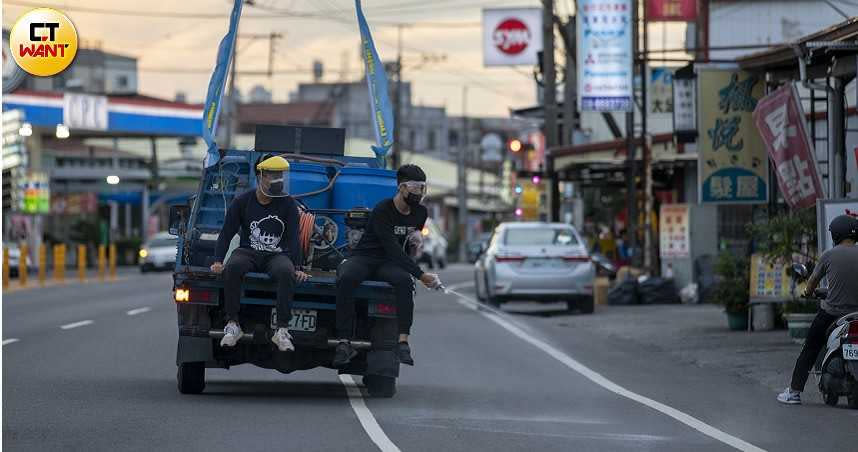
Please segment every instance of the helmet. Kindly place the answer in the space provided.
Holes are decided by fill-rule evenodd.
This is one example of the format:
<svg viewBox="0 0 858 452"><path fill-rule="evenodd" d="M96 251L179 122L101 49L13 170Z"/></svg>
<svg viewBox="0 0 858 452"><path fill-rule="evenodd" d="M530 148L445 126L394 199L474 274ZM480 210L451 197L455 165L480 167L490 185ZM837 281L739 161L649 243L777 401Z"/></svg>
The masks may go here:
<svg viewBox="0 0 858 452"><path fill-rule="evenodd" d="M837 245L844 240L850 239L854 240L858 240L858 219L848 215L840 215L831 221L829 228L834 244Z"/></svg>
<svg viewBox="0 0 858 452"><path fill-rule="evenodd" d="M263 194L269 197L282 197L287 196L289 187L288 174L290 166L288 161L283 157L271 154L266 154L259 159L255 165L255 169L259 186Z"/></svg>

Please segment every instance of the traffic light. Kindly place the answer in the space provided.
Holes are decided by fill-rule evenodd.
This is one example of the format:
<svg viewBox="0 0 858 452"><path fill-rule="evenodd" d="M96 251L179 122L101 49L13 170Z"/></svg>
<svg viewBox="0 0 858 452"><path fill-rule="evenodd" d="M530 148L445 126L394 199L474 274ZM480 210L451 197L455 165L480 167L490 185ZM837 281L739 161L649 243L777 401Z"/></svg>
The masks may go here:
<svg viewBox="0 0 858 452"><path fill-rule="evenodd" d="M508 147L511 152L516 153L522 150L524 146L523 147L523 143L519 140L517 139L513 139L508 142Z"/></svg>

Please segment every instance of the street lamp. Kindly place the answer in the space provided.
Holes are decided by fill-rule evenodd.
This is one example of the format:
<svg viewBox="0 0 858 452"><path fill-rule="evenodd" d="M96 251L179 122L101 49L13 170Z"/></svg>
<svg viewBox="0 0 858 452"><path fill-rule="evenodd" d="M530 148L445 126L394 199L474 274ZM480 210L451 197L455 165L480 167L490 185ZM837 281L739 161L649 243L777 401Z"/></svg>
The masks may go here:
<svg viewBox="0 0 858 452"><path fill-rule="evenodd" d="M115 185L119 184L120 180L120 178L116 175L110 175L106 177L106 182L111 185Z"/></svg>
<svg viewBox="0 0 858 452"><path fill-rule="evenodd" d="M65 139L69 137L70 133L69 129L66 125L62 124L57 124L56 129L56 137L60 139Z"/></svg>
<svg viewBox="0 0 858 452"><path fill-rule="evenodd" d="M29 123L23 123L19 129L18 131L19 135L23 137L27 137L31 136L33 132L32 125Z"/></svg>

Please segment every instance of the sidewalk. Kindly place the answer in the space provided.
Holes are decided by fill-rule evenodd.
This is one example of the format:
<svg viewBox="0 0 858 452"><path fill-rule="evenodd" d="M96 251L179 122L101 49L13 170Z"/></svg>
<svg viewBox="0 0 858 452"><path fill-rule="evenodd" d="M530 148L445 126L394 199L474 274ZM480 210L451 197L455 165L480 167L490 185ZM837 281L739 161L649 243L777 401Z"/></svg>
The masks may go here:
<svg viewBox="0 0 858 452"><path fill-rule="evenodd" d="M104 281L100 280L97 270L93 269L88 270L86 276L86 281L82 283L79 279L77 269L67 269L65 275L64 281L60 282L54 280L52 271L48 272L44 285L39 285L38 273L30 273L25 287L20 286L19 278L10 278L10 282L8 287L4 286L2 289L3 294L53 287L117 282L128 278L132 275L140 272L137 266L125 266L121 267L117 267L117 278L111 281L109 272L106 272Z"/></svg>
<svg viewBox="0 0 858 452"><path fill-rule="evenodd" d="M567 323L571 327L592 330L598 335L641 343L673 355L681 362L703 368L711 368L751 379L771 389L773 401L776 394L788 385L795 361L802 347L791 341L786 330L777 330L765 332L736 332L728 330L726 318L720 306L710 305L662 305L620 306L598 305L594 316L569 316L556 321ZM811 376L802 397L805 401L822 403L815 377Z"/></svg>

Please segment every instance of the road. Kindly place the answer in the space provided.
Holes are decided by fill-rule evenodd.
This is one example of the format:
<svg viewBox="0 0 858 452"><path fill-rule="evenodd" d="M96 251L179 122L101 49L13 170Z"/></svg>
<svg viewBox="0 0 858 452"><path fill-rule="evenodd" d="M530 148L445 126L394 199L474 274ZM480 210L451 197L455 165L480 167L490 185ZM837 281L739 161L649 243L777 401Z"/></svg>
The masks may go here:
<svg viewBox="0 0 858 452"><path fill-rule="evenodd" d="M180 395L176 390L174 357L177 335L170 274L135 275L115 283L54 287L14 292L3 296L3 445L6 450L223 450L227 451L272 449L334 451L400 450L405 451L512 450L589 451L856 450L858 443L858 412L815 405L788 407L778 405L771 390L747 379L680 362L667 350L610 337L585 327L570 328L565 319L575 316L556 306L511 305L499 313L474 308L469 268L458 265L441 274L447 283L461 289L463 297L419 290L412 343L417 367L403 366L395 399L364 399L355 388L347 388L332 370L323 369L287 375L247 366L207 371L207 388L201 396ZM598 308L591 322L600 322Z"/></svg>

